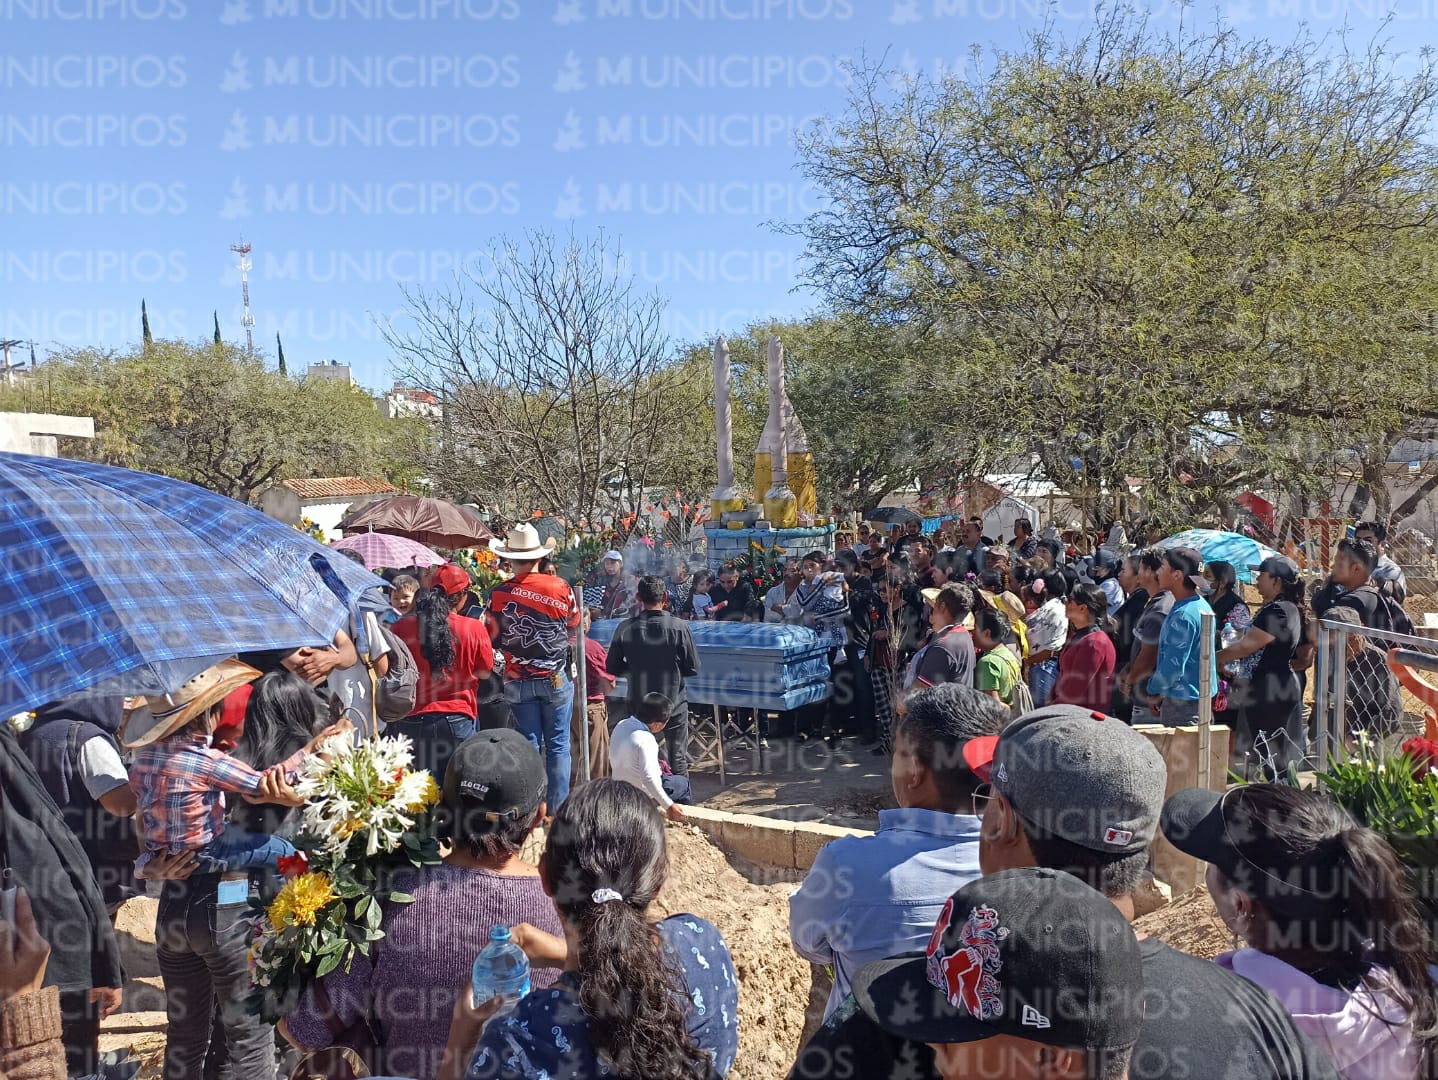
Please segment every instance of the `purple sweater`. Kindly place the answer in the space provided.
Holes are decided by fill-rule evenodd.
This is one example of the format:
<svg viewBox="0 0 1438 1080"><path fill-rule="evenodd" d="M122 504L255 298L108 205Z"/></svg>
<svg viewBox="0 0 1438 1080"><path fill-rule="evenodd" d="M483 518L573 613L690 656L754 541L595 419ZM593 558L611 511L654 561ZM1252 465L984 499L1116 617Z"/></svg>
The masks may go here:
<svg viewBox="0 0 1438 1080"><path fill-rule="evenodd" d="M395 890L412 893L414 903L386 907L383 926L386 936L378 943L375 961L357 955L348 973L339 968L322 980L342 1030L360 1021L368 1002L383 1045L382 1073L427 1080L436 1074L446 1045L456 990L469 984L472 966L493 925L526 922L558 936L563 933L552 901L544 894L538 877L505 876L482 870L441 865L395 879ZM292 1038L313 1050L330 1044L332 1036L310 990L286 1020ZM534 988L548 988L560 977L558 969L535 969L531 978Z"/></svg>

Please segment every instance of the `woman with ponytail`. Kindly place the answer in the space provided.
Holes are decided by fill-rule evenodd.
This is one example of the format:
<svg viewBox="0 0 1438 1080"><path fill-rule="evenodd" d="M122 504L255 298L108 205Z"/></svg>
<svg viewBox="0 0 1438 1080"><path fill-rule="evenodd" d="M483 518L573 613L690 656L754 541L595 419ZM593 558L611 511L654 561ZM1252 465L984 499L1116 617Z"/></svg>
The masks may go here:
<svg viewBox="0 0 1438 1080"><path fill-rule="evenodd" d="M1039 572L1029 583L1026 590L1036 606L1025 620L1030 652L1026 664L1028 683L1036 707L1041 707L1048 702L1059 673L1058 656L1065 644L1068 630L1067 609L1068 581L1060 571L1050 569Z"/></svg>
<svg viewBox="0 0 1438 1080"><path fill-rule="evenodd" d="M1232 756L1246 768L1251 757L1258 757L1271 780L1285 773L1290 762L1302 760L1306 744L1301 711L1295 708L1302 700L1302 687L1291 665L1304 631L1304 590L1296 564L1283 556L1272 556L1257 567L1256 588L1264 602L1241 638L1219 651L1216 659L1220 668L1233 661L1256 656L1244 694L1235 704L1244 708Z"/></svg>
<svg viewBox="0 0 1438 1080"><path fill-rule="evenodd" d="M384 733L406 735L414 744L416 767L427 768L437 781L442 779L455 747L476 732L480 684L489 678L494 665L493 648L483 623L457 613L469 601L470 577L456 564L444 564L435 570L415 596L412 613L393 624L392 631L410 649L418 671L414 712L402 721L389 724Z"/></svg>
<svg viewBox="0 0 1438 1080"><path fill-rule="evenodd" d="M1272 992L1293 1016L1297 1026L1326 1051L1346 1080L1432 1080L1438 1073L1434 1042L1438 1035L1438 991L1429 975L1433 946L1405 870L1386 840L1358 824L1327 794L1275 784L1251 784L1220 794L1197 788L1179 792L1165 803L1161 831L1179 850L1209 863L1206 882L1221 918L1244 947L1217 956L1216 962Z"/></svg>
<svg viewBox="0 0 1438 1080"><path fill-rule="evenodd" d="M497 1007L497 1001L472 1007L465 992L457 1005L442 1080L513 1080L541 1076L567 1080L612 1077L628 1080L703 1080L728 1074L738 1050L738 981L727 947L713 924L690 914L675 915L656 924L647 915L669 872L664 821L652 800L627 782L601 778L575 789L555 815L539 867L543 887L553 900L565 932L561 939L522 924L511 931L536 966L562 967L563 972L553 989L530 992L509 1014L479 1029Z"/></svg>

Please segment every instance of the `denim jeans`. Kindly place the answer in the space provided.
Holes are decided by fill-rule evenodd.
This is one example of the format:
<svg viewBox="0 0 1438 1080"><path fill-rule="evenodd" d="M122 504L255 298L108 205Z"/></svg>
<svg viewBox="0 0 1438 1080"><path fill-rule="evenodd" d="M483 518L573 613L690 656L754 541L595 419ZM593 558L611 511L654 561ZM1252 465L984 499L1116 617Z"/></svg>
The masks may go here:
<svg viewBox="0 0 1438 1080"><path fill-rule="evenodd" d="M686 775L669 775L662 778L662 786L666 794L676 803L683 805L689 805L692 801L692 791L689 779Z"/></svg>
<svg viewBox="0 0 1438 1080"><path fill-rule="evenodd" d="M1031 666L1029 674L1029 687L1036 708L1043 707L1047 702L1056 683L1060 666L1055 658Z"/></svg>
<svg viewBox="0 0 1438 1080"><path fill-rule="evenodd" d="M506 696L511 706L514 726L544 756L548 786L547 799L548 813L552 815L567 797L570 785L571 762L570 735L574 693L573 683L566 678L556 687L548 678L508 682L505 688Z"/></svg>
<svg viewBox="0 0 1438 1080"><path fill-rule="evenodd" d="M458 745L477 732L478 726L474 717L456 713L425 713L410 716L403 720L389 723L386 727L385 735L405 735L413 742L414 768L428 770L437 783L442 786L448 763Z"/></svg>
<svg viewBox="0 0 1438 1080"><path fill-rule="evenodd" d="M224 1080L273 1080L275 1074L274 1027L261 1022L246 1002L251 987L247 959L249 936L246 901L218 904L219 875L209 874L164 883L156 919L156 955L165 990L168 1025L163 1080L193 1080L208 1072ZM211 1046L213 1014L224 1034L223 1045ZM212 1053L223 1058L206 1070L206 1057Z"/></svg>
<svg viewBox="0 0 1438 1080"><path fill-rule="evenodd" d="M199 850L199 873L245 870L260 867L276 868L279 858L295 855L296 849L290 841L278 836L248 832L228 826L220 835Z"/></svg>
<svg viewBox="0 0 1438 1080"><path fill-rule="evenodd" d="M690 725L687 701L681 708L671 715L663 731L664 746L666 758L674 775L688 778L689 766L688 747L690 735Z"/></svg>

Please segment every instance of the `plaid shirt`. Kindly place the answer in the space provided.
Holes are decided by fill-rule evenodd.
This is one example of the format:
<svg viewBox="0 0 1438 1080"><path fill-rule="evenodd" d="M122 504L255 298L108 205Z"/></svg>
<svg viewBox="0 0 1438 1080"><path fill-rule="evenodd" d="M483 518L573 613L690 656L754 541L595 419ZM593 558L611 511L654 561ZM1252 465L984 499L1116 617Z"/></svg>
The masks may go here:
<svg viewBox="0 0 1438 1080"><path fill-rule="evenodd" d="M183 732L138 751L129 772L131 785L137 796L143 836L148 850L176 852L198 850L219 836L225 828L223 791L256 794L264 774L207 745L205 737L191 732ZM280 764L287 772L297 768L305 756L302 749Z"/></svg>

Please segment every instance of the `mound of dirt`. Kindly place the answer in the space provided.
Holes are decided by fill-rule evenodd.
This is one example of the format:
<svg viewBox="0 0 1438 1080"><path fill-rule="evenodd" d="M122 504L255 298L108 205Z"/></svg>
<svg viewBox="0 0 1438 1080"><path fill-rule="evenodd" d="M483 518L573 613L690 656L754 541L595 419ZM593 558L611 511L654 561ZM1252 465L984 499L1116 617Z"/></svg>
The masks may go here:
<svg viewBox="0 0 1438 1080"><path fill-rule="evenodd" d="M731 866L722 852L695 826L670 825L667 834L671 864L670 879L651 910L657 919L678 913L693 913L716 924L729 946L740 981L740 1052L730 1076L734 1080L764 1080L785 1074L797 1053L810 986L810 966L793 952L789 943L787 898L794 884L755 885ZM123 1010L103 1023L101 1043L103 1050L129 1048L144 1064L136 1080L157 1080L163 1060L165 1022L163 990L154 953L155 899L140 898L126 902L117 915L116 926L128 975Z"/></svg>
<svg viewBox="0 0 1438 1080"><path fill-rule="evenodd" d="M1212 899L1204 887L1200 886L1177 898L1170 904L1138 919L1134 924L1136 929L1160 940L1180 951L1205 959L1211 959L1217 955L1234 947L1234 934L1220 921Z"/></svg>
<svg viewBox="0 0 1438 1080"><path fill-rule="evenodd" d="M729 946L740 982L740 1051L729 1077L735 1080L766 1080L787 1074L799 1048L811 978L810 965L791 950L788 925L788 897L796 887L791 884L756 885L737 872L703 832L694 826L671 825L667 832L670 860L670 877L651 910L660 917L687 911L713 922Z"/></svg>

